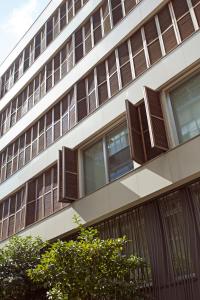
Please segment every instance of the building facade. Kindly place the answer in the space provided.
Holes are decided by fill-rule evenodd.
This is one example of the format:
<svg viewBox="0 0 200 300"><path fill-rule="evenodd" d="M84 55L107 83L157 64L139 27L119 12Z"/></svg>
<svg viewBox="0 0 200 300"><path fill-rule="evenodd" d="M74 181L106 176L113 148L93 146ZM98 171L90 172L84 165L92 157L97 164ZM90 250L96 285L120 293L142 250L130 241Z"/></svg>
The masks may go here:
<svg viewBox="0 0 200 300"><path fill-rule="evenodd" d="M198 300L200 296L200 270L198 259L200 252L200 53L200 0L52 0L0 67L0 243L2 247L13 234L40 236L45 240L54 240L68 237L76 231L73 217L76 213L86 225L96 225L103 237L114 237L127 235L130 242L125 250L144 258L149 263L145 274L146 285L141 288L155 299Z"/></svg>

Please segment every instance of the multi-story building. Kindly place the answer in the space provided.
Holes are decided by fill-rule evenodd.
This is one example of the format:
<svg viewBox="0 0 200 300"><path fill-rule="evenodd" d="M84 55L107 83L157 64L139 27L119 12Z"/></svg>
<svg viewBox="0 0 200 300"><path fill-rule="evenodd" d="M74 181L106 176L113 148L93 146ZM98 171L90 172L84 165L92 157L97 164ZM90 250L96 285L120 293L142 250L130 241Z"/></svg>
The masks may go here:
<svg viewBox="0 0 200 300"><path fill-rule="evenodd" d="M98 226L102 237L127 235L130 241L126 250L144 258L148 263L145 288L155 299L200 300L200 268L198 259L200 252L200 43L200 0L56 0L52 0L0 67L0 234L2 246L12 234L40 236L46 241L73 235L76 226L73 221L74 214L78 214L85 224Z"/></svg>

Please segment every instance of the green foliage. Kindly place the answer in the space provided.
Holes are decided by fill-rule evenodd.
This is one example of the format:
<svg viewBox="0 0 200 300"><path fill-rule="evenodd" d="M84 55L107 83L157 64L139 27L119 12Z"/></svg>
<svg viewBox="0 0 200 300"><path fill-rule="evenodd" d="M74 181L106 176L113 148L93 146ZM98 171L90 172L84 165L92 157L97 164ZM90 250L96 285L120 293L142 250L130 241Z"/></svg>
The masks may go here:
<svg viewBox="0 0 200 300"><path fill-rule="evenodd" d="M98 231L93 228L85 228L80 225L80 233L77 239L68 242L58 241L51 246L42 256L39 264L33 269L28 271L30 278L36 283L44 283L49 289L48 298L54 300L100 299L101 296L105 299L132 299L136 299L136 292L141 284L138 276L142 271L143 264L142 260L132 255L128 257L124 255L124 248L128 242L125 237L114 239L103 240L99 238Z"/></svg>
<svg viewBox="0 0 200 300"><path fill-rule="evenodd" d="M0 299L5 300L15 299L17 300L30 299L27 295L31 294L38 289L38 286L34 284L27 275L27 270L35 267L39 263L41 250L45 245L40 238L24 237L20 237L16 236L11 238L7 245L0 249Z"/></svg>

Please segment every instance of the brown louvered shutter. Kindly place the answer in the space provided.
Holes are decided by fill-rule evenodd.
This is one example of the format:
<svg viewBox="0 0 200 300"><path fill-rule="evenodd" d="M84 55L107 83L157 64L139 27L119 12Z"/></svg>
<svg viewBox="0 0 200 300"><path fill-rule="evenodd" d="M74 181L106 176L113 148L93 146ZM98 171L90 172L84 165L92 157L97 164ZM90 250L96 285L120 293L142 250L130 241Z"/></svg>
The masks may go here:
<svg viewBox="0 0 200 300"><path fill-rule="evenodd" d="M62 193L63 185L62 187L63 182L62 177L62 152L60 149L58 154L57 169L57 182L58 180L57 194L58 196L57 197L58 201L61 201L62 199Z"/></svg>
<svg viewBox="0 0 200 300"><path fill-rule="evenodd" d="M111 29L110 14L109 9L109 5L108 1L106 1L103 3L102 10L103 16L103 20L104 34L107 34Z"/></svg>
<svg viewBox="0 0 200 300"><path fill-rule="evenodd" d="M133 60L135 72L135 75L138 76L142 73L147 69L147 65L145 56L143 42L141 32L141 30L138 30L137 32L133 34L131 38L130 37L132 51L133 55Z"/></svg>
<svg viewBox="0 0 200 300"><path fill-rule="evenodd" d="M157 30L155 20L153 17L149 22L144 25L144 29L146 38L148 51L151 64L152 64L158 61L161 57L162 56L160 44L159 42Z"/></svg>
<svg viewBox="0 0 200 300"><path fill-rule="evenodd" d="M194 9L195 14L197 19L198 24L200 27L200 1L199 3Z"/></svg>
<svg viewBox="0 0 200 300"><path fill-rule="evenodd" d="M139 164L143 164L146 161L144 147L143 142L143 138L141 128L141 121L139 115L138 107L127 100L126 101L126 109L127 123L129 139L131 159L139 163Z"/></svg>
<svg viewBox="0 0 200 300"><path fill-rule="evenodd" d="M31 182L27 182L27 200L26 213L26 217L25 226L27 226L35 222L36 204L36 200L35 202L36 196L36 181L34 180Z"/></svg>
<svg viewBox="0 0 200 300"><path fill-rule="evenodd" d="M92 48L92 44L91 29L91 23L89 19L88 22L85 24L84 29L85 29L84 31L85 37L84 35L85 49L85 53L87 54Z"/></svg>
<svg viewBox="0 0 200 300"><path fill-rule="evenodd" d="M162 36L165 49L166 53L167 53L173 49L177 46L177 42L174 29L171 18L169 8L170 7L166 6L158 13L158 18L160 26Z"/></svg>
<svg viewBox="0 0 200 300"><path fill-rule="evenodd" d="M145 161L151 160L152 159L159 155L163 152L163 150L153 147L152 149L150 138L148 123L147 118L146 110L144 102L144 100L142 100L138 105L138 110L140 122L141 129L142 139L144 150Z"/></svg>
<svg viewBox="0 0 200 300"><path fill-rule="evenodd" d="M186 0L181 0L183 1L178 0L174 0L172 3L174 11L177 21L178 26L180 33L181 39L184 40L194 32L194 28L188 5Z"/></svg>
<svg viewBox="0 0 200 300"><path fill-rule="evenodd" d="M62 171L63 181L62 198L61 202L65 202L69 203L74 201L78 199L78 165L77 167L78 159L78 155L77 150L73 150L63 146L62 151L62 167L63 167Z"/></svg>
<svg viewBox="0 0 200 300"><path fill-rule="evenodd" d="M136 5L136 0L126 0L124 1L125 11L127 15Z"/></svg>
<svg viewBox="0 0 200 300"><path fill-rule="evenodd" d="M86 90L86 83L85 78L77 83L77 105L78 121L79 121L84 118L87 114L88 113L87 108Z"/></svg>
<svg viewBox="0 0 200 300"><path fill-rule="evenodd" d="M160 97L160 93L153 90L147 87L144 87L144 100L146 112L149 131L150 137L151 147L153 148L157 148L163 150L167 150L168 148L168 144L166 132L164 119L161 104Z"/></svg>

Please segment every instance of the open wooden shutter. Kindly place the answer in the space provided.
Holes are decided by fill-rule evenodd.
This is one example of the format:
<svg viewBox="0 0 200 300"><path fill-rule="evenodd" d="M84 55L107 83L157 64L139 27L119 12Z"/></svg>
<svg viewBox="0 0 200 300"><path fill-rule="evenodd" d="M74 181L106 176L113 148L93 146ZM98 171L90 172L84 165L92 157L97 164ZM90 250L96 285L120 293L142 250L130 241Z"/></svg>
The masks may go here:
<svg viewBox="0 0 200 300"><path fill-rule="evenodd" d="M63 175L62 168L62 152L60 149L59 152L57 164L58 184L58 201L62 201L62 196L63 182L62 173Z"/></svg>
<svg viewBox="0 0 200 300"><path fill-rule="evenodd" d="M77 150L73 150L63 146L62 151L62 180L63 184L62 189L62 200L59 201L70 203L78 199L78 170L77 166L78 160L78 155Z"/></svg>
<svg viewBox="0 0 200 300"><path fill-rule="evenodd" d="M148 125L150 138L151 147L163 150L168 150L168 144L165 126L163 114L161 104L160 97L160 93L153 90L147 87L144 87L144 100L145 106Z"/></svg>
<svg viewBox="0 0 200 300"><path fill-rule="evenodd" d="M138 107L130 102L131 101L126 100L125 102L126 106L126 110L127 122L128 131L130 147L130 151L131 159L139 163L140 164L144 163L146 161L144 145L143 139L143 135L141 129L141 122Z"/></svg>
<svg viewBox="0 0 200 300"><path fill-rule="evenodd" d="M142 100L138 105L138 110L140 122L142 138L143 145L144 149L145 157L146 161L150 160L159 155L164 151L160 149L155 147L153 147L151 146L150 135L148 123L147 118L146 110L144 100Z"/></svg>

